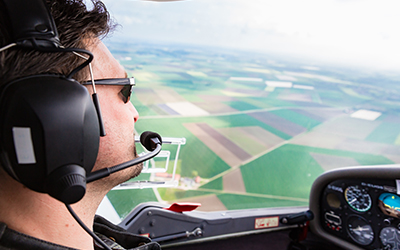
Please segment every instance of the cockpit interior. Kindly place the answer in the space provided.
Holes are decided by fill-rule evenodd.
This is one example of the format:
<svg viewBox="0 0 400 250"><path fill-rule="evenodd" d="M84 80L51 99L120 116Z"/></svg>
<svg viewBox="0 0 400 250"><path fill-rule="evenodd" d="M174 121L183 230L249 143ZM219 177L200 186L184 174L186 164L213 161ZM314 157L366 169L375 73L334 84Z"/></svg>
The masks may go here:
<svg viewBox="0 0 400 250"><path fill-rule="evenodd" d="M166 249L218 249L225 247L252 249L398 249L400 243L399 192L399 165L382 165L378 166L359 166L336 169L325 173L317 178L313 184L310 195L310 206L304 207L267 208L209 212L202 212L194 210L201 204L191 203L176 203L168 207L159 203L144 203L136 207L119 225L133 233L147 235L161 244Z"/></svg>

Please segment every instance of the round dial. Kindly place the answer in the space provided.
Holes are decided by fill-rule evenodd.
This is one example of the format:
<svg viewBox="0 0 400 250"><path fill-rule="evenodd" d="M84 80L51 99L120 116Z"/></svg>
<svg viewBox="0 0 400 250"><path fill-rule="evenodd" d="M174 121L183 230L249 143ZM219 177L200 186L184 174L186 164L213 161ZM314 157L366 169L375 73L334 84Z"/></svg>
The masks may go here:
<svg viewBox="0 0 400 250"><path fill-rule="evenodd" d="M382 243L385 247L390 246L390 248L388 249L399 250L400 248L400 231L397 229L393 227L385 227L387 228L383 228L380 233L380 238Z"/></svg>
<svg viewBox="0 0 400 250"><path fill-rule="evenodd" d="M371 225L368 224L366 220L361 217L357 216L353 216L348 219L347 227L348 231L348 232L351 238L356 242L361 245L368 245L372 243L374 239L374 233L372 229Z"/></svg>
<svg viewBox="0 0 400 250"><path fill-rule="evenodd" d="M350 207L359 212L365 212L369 210L371 208L372 202L370 195L368 194L367 190L357 185L353 186L349 186L345 191L345 198Z"/></svg>

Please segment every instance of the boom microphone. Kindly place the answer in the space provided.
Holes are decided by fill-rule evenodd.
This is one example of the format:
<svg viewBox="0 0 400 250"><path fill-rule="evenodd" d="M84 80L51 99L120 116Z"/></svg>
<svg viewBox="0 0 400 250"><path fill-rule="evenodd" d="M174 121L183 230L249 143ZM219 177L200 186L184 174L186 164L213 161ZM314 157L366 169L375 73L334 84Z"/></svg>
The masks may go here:
<svg viewBox="0 0 400 250"><path fill-rule="evenodd" d="M153 151L156 147L158 143L162 144L162 140L160 135L156 133L148 131L141 133L140 140L141 144L149 151Z"/></svg>
<svg viewBox="0 0 400 250"><path fill-rule="evenodd" d="M98 170L89 174L86 179L87 183L89 183L108 176L113 173L141 163L154 157L161 151L162 140L160 135L154 132L146 131L141 134L140 139L141 144L148 150L151 152L130 161L119 164L112 167Z"/></svg>

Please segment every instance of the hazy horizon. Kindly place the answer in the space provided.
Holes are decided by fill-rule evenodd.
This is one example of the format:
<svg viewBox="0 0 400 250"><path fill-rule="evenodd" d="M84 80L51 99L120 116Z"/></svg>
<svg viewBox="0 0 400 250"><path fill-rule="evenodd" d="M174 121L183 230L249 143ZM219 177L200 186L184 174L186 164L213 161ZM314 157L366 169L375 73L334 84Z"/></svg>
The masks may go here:
<svg viewBox="0 0 400 250"><path fill-rule="evenodd" d="M250 2L227 0L192 0L168 2L157 2L133 0L104 0L115 21L120 25L113 34L111 40L141 41L146 40L156 43L176 43L228 48L244 50L259 51L298 58L303 58L309 62L322 63L330 63L361 68L365 67L376 70L385 70L395 71L400 69L400 35L396 30L395 24L400 23L400 17L395 11L400 4L395 1L327 0L307 0L299 2L294 0L274 1L254 0Z"/></svg>

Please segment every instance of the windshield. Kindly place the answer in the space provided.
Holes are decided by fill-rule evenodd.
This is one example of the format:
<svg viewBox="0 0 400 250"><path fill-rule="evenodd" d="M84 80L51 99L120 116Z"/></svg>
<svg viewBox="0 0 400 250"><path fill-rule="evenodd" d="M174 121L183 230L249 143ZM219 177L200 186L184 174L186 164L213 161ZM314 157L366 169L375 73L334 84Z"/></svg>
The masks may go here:
<svg viewBox="0 0 400 250"><path fill-rule="evenodd" d="M164 143L162 154L149 163L147 171L132 181L149 180L157 182L149 188L144 185L120 186L106 196L120 218L124 218L139 202L154 201L170 204L174 202L200 202L202 211L295 206L307 206L311 184L323 172L340 167L400 163L399 71L400 67L400 36L395 25L400 23L395 1L307 0L263 1L202 0L162 2L105 0L106 5L119 25L111 38L106 38L105 43L131 76L135 76L136 84L131 100L141 116L135 126L138 134L148 130L157 132L170 143Z"/></svg>

